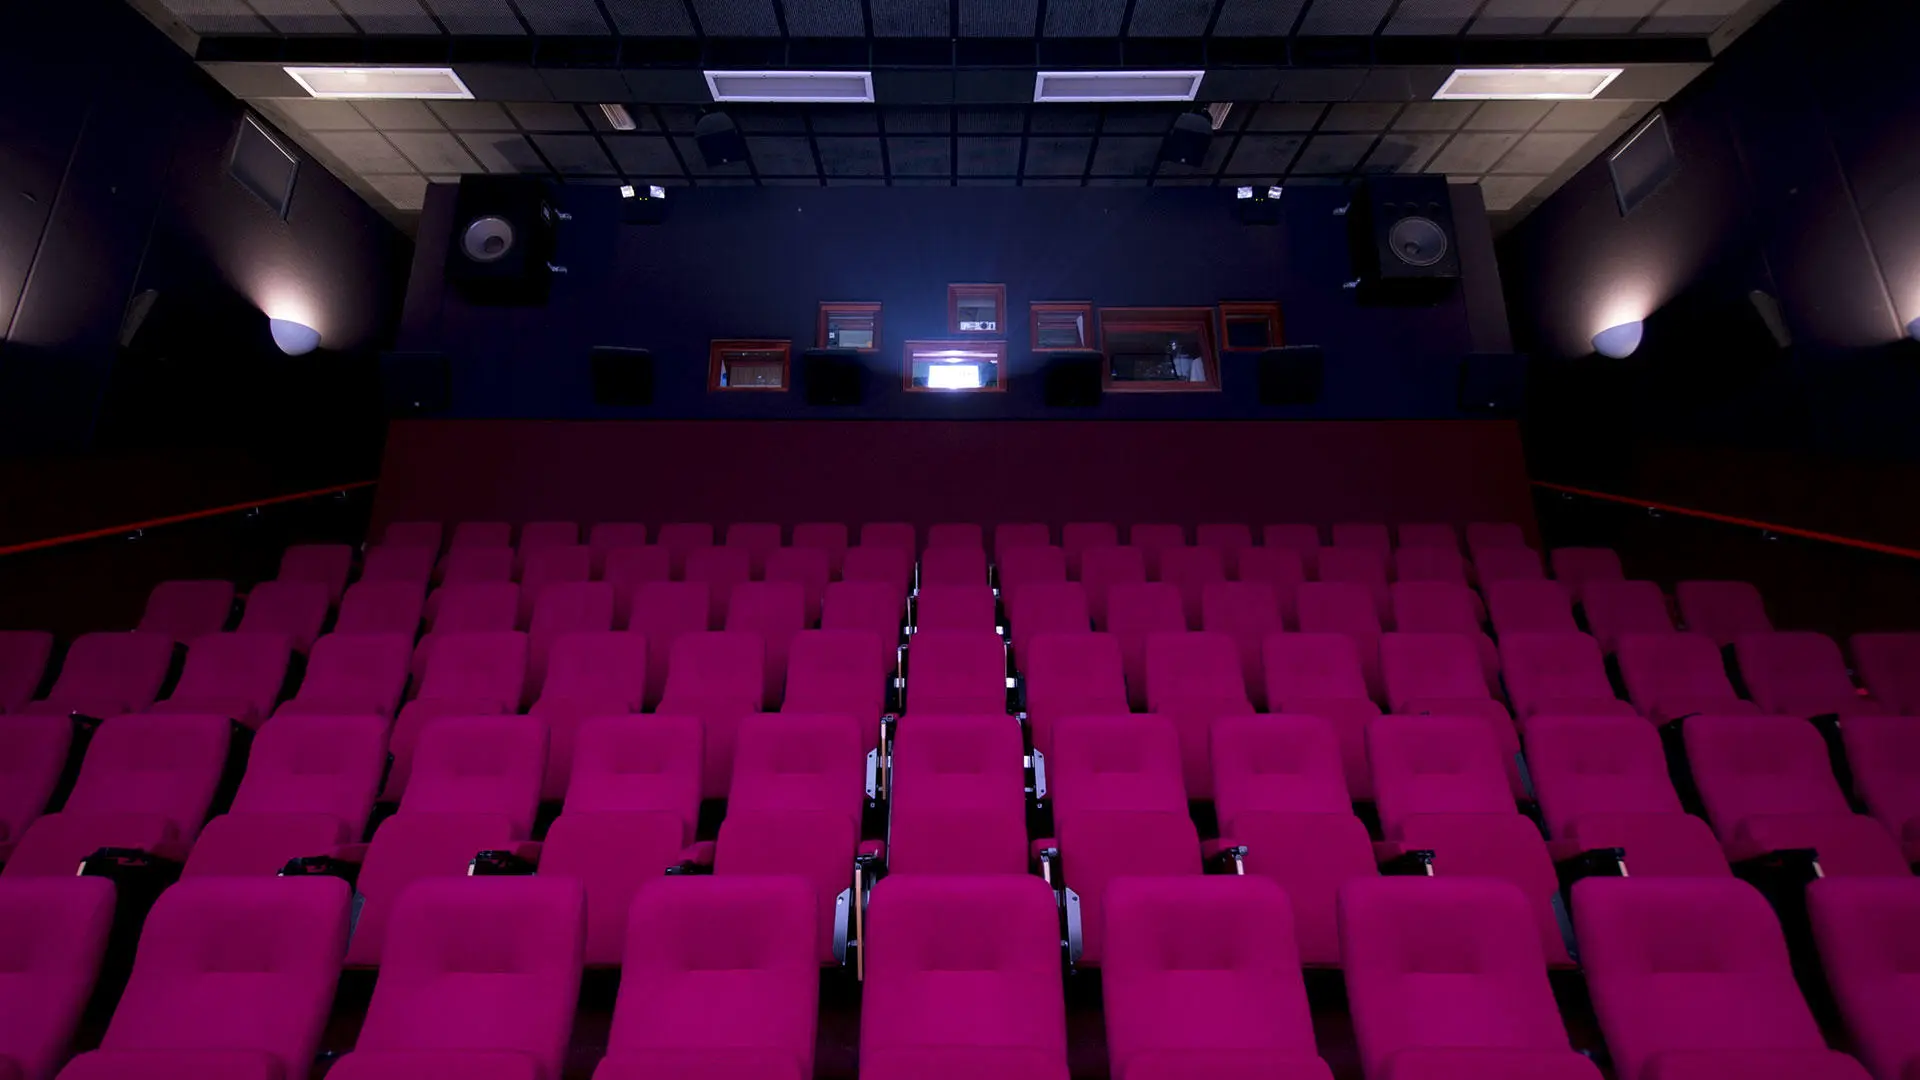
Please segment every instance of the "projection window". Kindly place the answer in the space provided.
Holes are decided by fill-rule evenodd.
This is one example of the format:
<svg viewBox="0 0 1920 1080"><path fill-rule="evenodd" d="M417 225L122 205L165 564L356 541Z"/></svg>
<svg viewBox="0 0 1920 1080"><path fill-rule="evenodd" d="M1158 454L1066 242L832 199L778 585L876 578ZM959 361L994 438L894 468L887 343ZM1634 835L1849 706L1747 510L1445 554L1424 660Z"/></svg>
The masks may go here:
<svg viewBox="0 0 1920 1080"><path fill-rule="evenodd" d="M783 390L788 387L790 342L770 340L716 340L711 343L709 361L709 389L713 391L752 390Z"/></svg>
<svg viewBox="0 0 1920 1080"><path fill-rule="evenodd" d="M821 348L844 349L866 352L876 352L880 349L881 305L877 303L846 303L832 302L820 304L820 310L817 346Z"/></svg>
<svg viewBox="0 0 1920 1080"><path fill-rule="evenodd" d="M1003 335L1005 330L1006 293L1004 284L954 284L949 286L949 332L990 335Z"/></svg>
<svg viewBox="0 0 1920 1080"><path fill-rule="evenodd" d="M908 341L904 347L904 387L910 391L954 391L995 392L1004 390L1003 372L1006 350L1005 342L955 341Z"/></svg>
<svg viewBox="0 0 1920 1080"><path fill-rule="evenodd" d="M1100 310L1102 350L1107 359L1107 390L1118 392L1177 392L1219 389L1219 371L1213 336L1213 308L1125 308Z"/></svg>
<svg viewBox="0 0 1920 1080"><path fill-rule="evenodd" d="M1090 347L1092 333L1093 313L1091 303L1041 302L1030 305L1031 347L1035 352L1081 350Z"/></svg>

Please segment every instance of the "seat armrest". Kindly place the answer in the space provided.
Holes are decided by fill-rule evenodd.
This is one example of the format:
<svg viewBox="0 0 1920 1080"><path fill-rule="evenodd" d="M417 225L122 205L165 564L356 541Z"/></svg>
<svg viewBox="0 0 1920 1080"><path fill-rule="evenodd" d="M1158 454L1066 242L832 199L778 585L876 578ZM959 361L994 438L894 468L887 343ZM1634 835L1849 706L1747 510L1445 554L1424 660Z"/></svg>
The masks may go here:
<svg viewBox="0 0 1920 1080"><path fill-rule="evenodd" d="M667 875L695 875L712 873L715 853L715 844L711 841L700 841L686 847L682 850L680 862L666 869Z"/></svg>
<svg viewBox="0 0 1920 1080"><path fill-rule="evenodd" d="M1214 840L1204 841L1202 845L1203 864L1210 873L1245 875L1245 859L1248 852L1247 846L1230 837L1222 837Z"/></svg>
<svg viewBox="0 0 1920 1080"><path fill-rule="evenodd" d="M1382 874L1389 876L1433 876L1434 852L1430 849L1408 848L1398 841L1374 842L1374 856Z"/></svg>

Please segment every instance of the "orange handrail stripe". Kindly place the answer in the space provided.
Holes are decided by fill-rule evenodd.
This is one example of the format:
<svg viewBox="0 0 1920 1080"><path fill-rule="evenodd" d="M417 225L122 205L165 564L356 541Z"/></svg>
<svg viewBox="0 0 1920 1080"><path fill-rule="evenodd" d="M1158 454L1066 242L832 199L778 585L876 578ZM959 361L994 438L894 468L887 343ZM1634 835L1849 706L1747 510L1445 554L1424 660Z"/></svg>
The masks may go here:
<svg viewBox="0 0 1920 1080"><path fill-rule="evenodd" d="M125 535L132 532L229 514L256 508L287 503L375 486L376 481L367 480L176 515L29 542L0 548L0 557L96 539Z"/></svg>
<svg viewBox="0 0 1920 1080"><path fill-rule="evenodd" d="M1541 481L1533 481L1533 486L1555 491L1651 510L1657 510L1704 520L1750 528L1904 558L1920 560L1920 551L1907 548L1716 513Z"/></svg>

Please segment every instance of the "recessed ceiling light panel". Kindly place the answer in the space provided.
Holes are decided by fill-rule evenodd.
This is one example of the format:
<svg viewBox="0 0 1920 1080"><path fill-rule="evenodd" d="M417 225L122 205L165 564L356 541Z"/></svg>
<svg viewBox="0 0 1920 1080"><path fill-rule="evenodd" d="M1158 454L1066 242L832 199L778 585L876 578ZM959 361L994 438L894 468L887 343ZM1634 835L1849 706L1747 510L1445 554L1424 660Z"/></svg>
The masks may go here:
<svg viewBox="0 0 1920 1080"><path fill-rule="evenodd" d="M736 102L872 103L874 99L871 72L829 71L708 71L703 74L715 103Z"/></svg>
<svg viewBox="0 0 1920 1080"><path fill-rule="evenodd" d="M1434 100L1590 100L1595 98L1624 72L1619 68L1482 68L1456 70L1434 95Z"/></svg>
<svg viewBox="0 0 1920 1080"><path fill-rule="evenodd" d="M1056 103L1194 101L1205 72L1198 70L1176 71L1042 71L1037 74L1034 96L1035 103Z"/></svg>
<svg viewBox="0 0 1920 1080"><path fill-rule="evenodd" d="M314 98L351 99L470 99L474 96L452 68L441 67L338 67L286 66L285 72Z"/></svg>

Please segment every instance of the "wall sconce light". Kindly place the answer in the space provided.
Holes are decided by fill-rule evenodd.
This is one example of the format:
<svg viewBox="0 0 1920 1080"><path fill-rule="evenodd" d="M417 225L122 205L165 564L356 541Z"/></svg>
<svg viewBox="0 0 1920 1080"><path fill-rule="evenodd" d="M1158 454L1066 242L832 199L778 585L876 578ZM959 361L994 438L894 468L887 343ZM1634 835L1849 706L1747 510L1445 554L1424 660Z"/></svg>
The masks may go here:
<svg viewBox="0 0 1920 1080"><path fill-rule="evenodd" d="M295 321L275 318L270 320L270 329L273 340L283 353L290 356L300 356L312 351L320 344L320 335L318 330Z"/></svg>
<svg viewBox="0 0 1920 1080"><path fill-rule="evenodd" d="M1915 341L1920 342L1920 317L1917 317L1907 324L1906 329L1908 337Z"/></svg>
<svg viewBox="0 0 1920 1080"><path fill-rule="evenodd" d="M1642 343L1644 335L1644 323L1639 320L1616 325L1601 331L1591 339L1595 351L1604 356L1615 359L1623 359L1633 354Z"/></svg>

